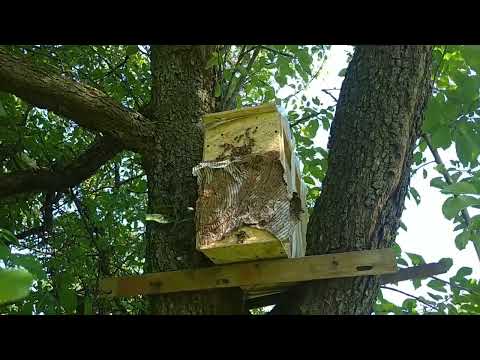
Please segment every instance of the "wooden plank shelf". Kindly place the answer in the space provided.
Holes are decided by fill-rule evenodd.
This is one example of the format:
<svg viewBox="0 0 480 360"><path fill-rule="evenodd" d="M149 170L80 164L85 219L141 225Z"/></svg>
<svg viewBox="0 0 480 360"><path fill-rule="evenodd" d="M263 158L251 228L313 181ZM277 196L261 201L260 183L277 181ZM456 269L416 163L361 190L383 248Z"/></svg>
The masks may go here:
<svg viewBox="0 0 480 360"><path fill-rule="evenodd" d="M217 288L240 287L253 297L263 296L284 290L286 286L301 282L314 280L372 275L390 274L397 272L395 255L392 249L381 249L377 250L360 251L295 258L269 260L221 265L197 269L147 274L133 277L120 277L103 279L100 284L101 292L107 297L127 297L139 295L148 295L213 289Z"/></svg>

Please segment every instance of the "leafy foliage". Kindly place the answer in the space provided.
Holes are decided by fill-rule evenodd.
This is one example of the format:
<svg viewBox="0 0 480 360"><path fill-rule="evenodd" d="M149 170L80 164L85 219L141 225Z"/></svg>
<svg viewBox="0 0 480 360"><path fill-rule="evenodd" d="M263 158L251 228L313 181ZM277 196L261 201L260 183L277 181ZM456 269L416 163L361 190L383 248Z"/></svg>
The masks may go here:
<svg viewBox="0 0 480 360"><path fill-rule="evenodd" d="M124 151L104 166L93 176L78 186L57 192L23 196L0 203L0 228L9 230L0 230L0 259L5 267L26 269L32 276L31 291L27 297L0 306L0 313L51 314L99 314L108 313L141 314L145 310L142 298L107 300L100 297L98 283L100 277L138 274L142 272L144 259L144 220L160 221L152 214L145 214L147 186L138 155ZM308 88L321 72L329 51L329 46L272 45L230 45L219 47L207 64L217 72L218 79L214 92L218 111L272 102L280 106L289 120L296 145L296 151L301 161L304 180L308 187L307 203L311 210L320 193L327 168L328 150L318 144L319 134L329 131L335 112L335 105L323 104L318 93L310 97ZM435 160L438 176L431 181L431 186L446 196L442 209L445 217L455 223L457 234L454 243L463 250L470 241L480 246L480 214L468 218L465 213L480 208L480 46L435 46L434 53L433 95L429 102L422 130L423 134L414 153L414 172L421 170L426 178L430 153L454 148L458 159L447 165ZM140 109L149 102L151 77L148 46L84 46L37 45L7 47L13 53L25 56L48 71L55 71L98 88L130 109ZM66 163L83 151L94 141L94 135L70 121L45 110L33 107L13 95L0 93L0 171L4 173L57 166ZM398 306L390 302L381 294L374 309L374 314L462 314L479 313L480 287L477 281L468 277L472 270L462 268L446 282L438 279L412 280L415 290L428 287L428 297L411 297ZM398 266L419 265L426 262L419 254L405 253L396 246ZM10 291L10 298L26 294L28 274L2 271L7 277L18 276L23 287ZM421 194L411 186L408 193L418 204L421 200ZM408 231L404 223L399 223L403 230ZM345 69L338 75L345 76Z"/></svg>
<svg viewBox="0 0 480 360"><path fill-rule="evenodd" d="M32 291L28 297L12 305L4 306L1 312L48 314L139 313L143 311L143 300L137 299L106 301L99 297L98 282L100 277L137 274L142 271L144 254L143 236L146 198L146 181L136 154L124 152L104 166L97 174L76 187L60 192L23 196L0 203L0 226L15 234L18 239L0 243L0 253L9 257L2 259L7 266L20 266L31 272L35 279ZM0 94L0 101L3 110L0 114L0 167L4 173L35 168L51 168L72 160L92 143L94 135L71 122L45 110L33 108L11 94ZM48 46L10 46L12 53L22 53L38 64L99 88L128 107L137 108L145 104L149 99L150 69L148 53L143 47L118 46Z"/></svg>

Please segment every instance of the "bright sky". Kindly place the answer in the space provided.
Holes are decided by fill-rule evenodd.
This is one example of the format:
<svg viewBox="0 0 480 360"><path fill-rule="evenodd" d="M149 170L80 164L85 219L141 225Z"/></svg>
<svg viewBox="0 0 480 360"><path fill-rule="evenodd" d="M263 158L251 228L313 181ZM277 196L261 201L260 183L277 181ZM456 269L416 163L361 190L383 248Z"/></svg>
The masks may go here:
<svg viewBox="0 0 480 360"><path fill-rule="evenodd" d="M422 255L426 262L436 262L445 257L453 258L454 265L448 273L437 277L447 279L454 275L459 268L463 266L471 267L473 271L472 277L480 278L480 267L478 259L471 243L462 251L457 250L454 243L455 236L453 223L444 218L441 208L445 198L438 189L429 187L431 178L440 176L433 168L434 164L425 167L428 172L428 177L424 179L420 170L413 178L411 184L419 193L421 197L421 203L417 206L413 199L406 201L406 209L403 213L402 220L408 228L407 233L401 229L397 241L404 252L410 252ZM334 104L333 100L320 90L325 89L340 89L343 78L338 76L339 71L347 66L347 51L352 51L352 46L338 45L332 47L324 67L324 71L320 74L319 78L312 83L307 91L308 96L318 96L322 103L328 105ZM402 290L417 296L423 295L428 298L426 294L428 288L425 286L415 291L410 281L400 282L398 288ZM384 290L384 297L399 305L408 297L392 291ZM329 134L320 127L316 142L322 146L326 146ZM455 159L455 149L451 148L446 151L439 151L444 162L448 164L450 159ZM427 149L427 160L431 162L433 158ZM330 91L337 98L340 91ZM428 283L428 279L422 283Z"/></svg>

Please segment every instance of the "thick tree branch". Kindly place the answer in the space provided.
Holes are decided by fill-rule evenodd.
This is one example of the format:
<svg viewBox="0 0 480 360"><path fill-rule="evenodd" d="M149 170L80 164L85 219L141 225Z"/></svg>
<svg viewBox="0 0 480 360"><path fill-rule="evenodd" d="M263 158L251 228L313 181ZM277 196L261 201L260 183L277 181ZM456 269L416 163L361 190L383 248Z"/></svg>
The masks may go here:
<svg viewBox="0 0 480 360"><path fill-rule="evenodd" d="M101 137L91 145L92 146L72 162L62 167L58 167L54 170L46 169L35 169L17 172L10 174L0 175L0 198L14 195L22 193L28 193L44 191L58 191L62 189L76 185L93 175L98 169L122 150L122 146L117 142L110 138Z"/></svg>
<svg viewBox="0 0 480 360"><path fill-rule="evenodd" d="M82 84L53 73L49 73L20 57L11 55L0 46L0 91L11 93L25 100L36 107L45 108L70 119L81 126L94 131L107 134L121 141L130 149L135 150L148 147L150 140L154 135L153 125L140 113L127 109L96 88Z"/></svg>
<svg viewBox="0 0 480 360"><path fill-rule="evenodd" d="M400 269L400 270L393 274L388 274L380 276L380 285L383 285L391 283L395 283L408 280L417 279L422 279L430 277L436 275L442 274L447 272L448 268L445 263L441 262L436 263L432 263Z"/></svg>

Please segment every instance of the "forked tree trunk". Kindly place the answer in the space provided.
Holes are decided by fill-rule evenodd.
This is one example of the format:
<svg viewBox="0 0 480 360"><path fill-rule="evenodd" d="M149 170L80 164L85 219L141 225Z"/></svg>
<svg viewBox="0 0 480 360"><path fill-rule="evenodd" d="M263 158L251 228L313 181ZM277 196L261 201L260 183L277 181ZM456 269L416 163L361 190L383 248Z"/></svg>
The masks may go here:
<svg viewBox="0 0 480 360"><path fill-rule="evenodd" d="M160 272L207 266L211 263L195 250L194 211L190 209L195 207L197 196L197 185L191 169L200 162L202 157L203 137L200 125L201 115L213 111L214 105L213 89L215 84L215 76L213 71L206 69L206 64L214 48L209 46L159 46L152 48L152 100L145 112L156 125L163 141L156 142L151 151L143 155L144 166L148 180L148 212L163 215L170 223L163 224L148 222L146 236L146 272ZM163 295L149 297L149 314L238 314L243 312L243 298L239 288L214 291Z"/></svg>
<svg viewBox="0 0 480 360"><path fill-rule="evenodd" d="M141 152L148 180L148 212L163 215L169 222L164 224L147 222L145 272L169 271L210 265L209 261L195 250L194 213L190 210L195 206L197 184L191 169L201 161L202 143L201 115L214 110L213 88L216 79L211 69L205 67L214 46L162 46L152 48L152 99L143 114L125 109L100 91L38 69L31 64L0 49L0 90L15 94L35 106L46 108L73 119L81 126L108 136L79 157L80 176L72 176L73 184L92 174L102 163L90 164L91 155L95 150L103 149L105 162L123 148ZM395 238L408 189L413 148L418 137L424 110L430 91L432 46L381 46L357 48L346 74L331 131L328 170L321 195L316 204L307 233L308 255L390 247ZM369 314L378 292L378 282L373 276L347 279L312 282L292 289L288 298L274 309L274 313L297 314ZM237 289L216 291L155 296L150 297L148 314L244 314L242 293ZM66 166L61 172L40 174L43 182L35 182L39 174L32 172L20 174L25 183L38 185L35 191L52 190L47 185L67 172L76 175L78 167ZM3 194L29 192L9 175L3 175ZM109 143L110 136L115 139L115 145Z"/></svg>
<svg viewBox="0 0 480 360"><path fill-rule="evenodd" d="M380 46L376 47L357 47L343 82L329 141L328 170L321 195L317 201L309 223L307 235L307 255L383 248L392 246L395 239L404 205L404 200L408 190L413 151L421 127L423 111L431 92L431 74L432 46ZM374 276L308 282L292 290L284 303L279 304L272 313L280 314L370 314L379 290L379 284Z"/></svg>

